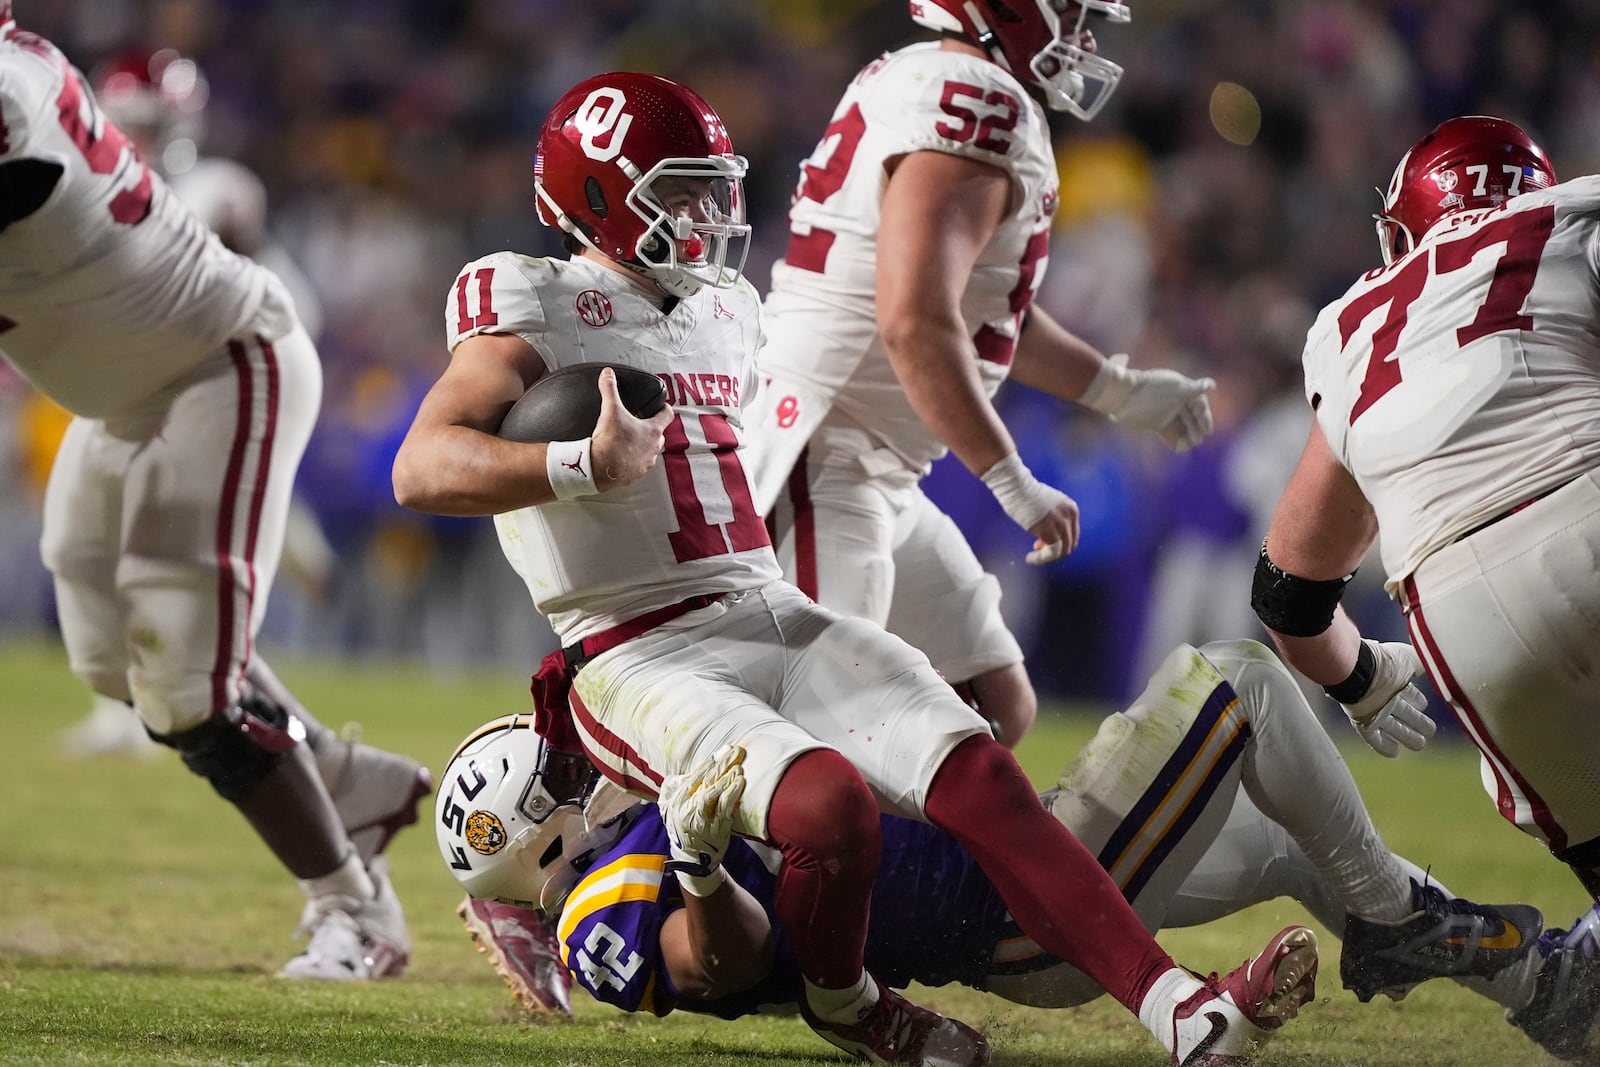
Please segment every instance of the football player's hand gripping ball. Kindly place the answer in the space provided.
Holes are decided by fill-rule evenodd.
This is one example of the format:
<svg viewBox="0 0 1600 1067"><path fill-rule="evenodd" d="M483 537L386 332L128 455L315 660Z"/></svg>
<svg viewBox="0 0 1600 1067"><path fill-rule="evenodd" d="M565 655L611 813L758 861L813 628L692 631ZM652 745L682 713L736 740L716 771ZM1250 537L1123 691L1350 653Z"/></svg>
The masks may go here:
<svg viewBox="0 0 1600 1067"><path fill-rule="evenodd" d="M647 419L636 418L626 407L619 394L614 372L607 368L597 380L601 395L601 413L592 437L594 476L597 487L602 490L615 486L625 486L639 480L654 467L664 448L664 431L675 415L669 404Z"/></svg>
<svg viewBox="0 0 1600 1067"><path fill-rule="evenodd" d="M745 754L743 747L728 745L717 751L706 761L685 774L669 776L663 781L657 804L668 834L670 855L664 869L676 874L683 892L702 898L714 892L727 878L722 865L731 837L733 820L746 783L742 765Z"/></svg>
<svg viewBox="0 0 1600 1067"><path fill-rule="evenodd" d="M1079 402L1106 415L1121 425L1157 433L1175 452L1183 453L1200 443L1214 426L1206 394L1216 386L1211 378L1192 379L1170 369L1138 370L1127 368L1127 354L1118 354L1107 359Z"/></svg>
<svg viewBox="0 0 1600 1067"><path fill-rule="evenodd" d="M1426 713L1427 697L1410 681L1424 672L1423 664L1412 646L1403 642L1380 643L1368 639L1367 644L1376 656L1376 666L1372 681L1364 697L1352 704L1342 706L1357 731L1370 747L1386 758L1397 758L1402 748L1420 752L1436 731L1436 724Z"/></svg>

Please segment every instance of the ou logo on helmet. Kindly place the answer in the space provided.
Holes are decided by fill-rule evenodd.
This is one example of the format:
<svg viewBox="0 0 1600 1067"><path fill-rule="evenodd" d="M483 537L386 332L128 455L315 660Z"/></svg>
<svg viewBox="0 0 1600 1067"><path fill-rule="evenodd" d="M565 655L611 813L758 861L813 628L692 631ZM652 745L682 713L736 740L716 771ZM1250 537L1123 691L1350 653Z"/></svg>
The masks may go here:
<svg viewBox="0 0 1600 1067"><path fill-rule="evenodd" d="M622 111L626 103L625 94L613 87L601 86L593 90L578 109L573 119L573 126L581 133L580 144L586 155L598 162L610 162L620 155L624 138L631 125L633 116Z"/></svg>

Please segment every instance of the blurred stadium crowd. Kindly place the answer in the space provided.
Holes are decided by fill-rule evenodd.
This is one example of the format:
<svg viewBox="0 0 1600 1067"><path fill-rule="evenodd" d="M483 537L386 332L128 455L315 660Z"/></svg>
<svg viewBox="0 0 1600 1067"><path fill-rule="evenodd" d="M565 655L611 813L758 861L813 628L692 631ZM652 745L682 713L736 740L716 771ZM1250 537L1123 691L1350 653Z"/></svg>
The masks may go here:
<svg viewBox="0 0 1600 1067"><path fill-rule="evenodd" d="M1368 218L1402 151L1443 117L1480 111L1515 119L1543 143L1562 177L1600 170L1600 6L1551 0L1130 0L1135 20L1099 43L1129 71L1109 110L1089 126L1058 116L1062 195L1043 306L1105 351L1216 378L1214 436L1184 457L1014 386L1001 399L1030 467L1078 500L1085 516L1081 548L1043 573L1020 565L1026 544L978 481L947 462L933 473L932 490L1007 584L1006 608L1046 696L1106 700L1124 697L1174 642L1259 634L1247 594L1260 535L1303 442L1309 412L1299 392L1299 348L1314 311L1380 260ZM498 249L557 254L558 242L536 222L531 197L533 142L546 111L565 87L603 69L649 69L689 82L719 110L752 168L747 184L756 236L748 272L760 290L786 238L785 209L794 180L845 83L864 62L914 36L901 0L16 0L18 22L51 38L86 72L130 47L173 47L197 60L211 82L203 153L236 159L258 172L270 192L274 235L302 265L323 304L324 406L299 483L339 562L328 581L280 582L264 638L293 652L424 659L437 666L532 665L554 640L496 547L491 524L402 512L390 495L389 465L419 398L444 361L442 315L446 291L461 263ZM49 582L37 559L38 501L64 418L0 364L0 634L43 631L53 623ZM1373 567L1350 604L1371 636L1404 634Z"/></svg>

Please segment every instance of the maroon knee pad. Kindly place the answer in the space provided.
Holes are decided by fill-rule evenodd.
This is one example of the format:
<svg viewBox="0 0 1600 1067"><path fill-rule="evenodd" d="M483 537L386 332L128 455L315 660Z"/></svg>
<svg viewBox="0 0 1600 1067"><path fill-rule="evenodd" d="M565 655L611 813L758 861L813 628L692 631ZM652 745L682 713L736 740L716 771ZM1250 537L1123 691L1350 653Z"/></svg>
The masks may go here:
<svg viewBox="0 0 1600 1067"><path fill-rule="evenodd" d="M818 749L803 754L787 768L773 796L768 817L768 837L784 856L776 887L775 910L804 976L815 985L836 989L851 986L861 975L872 888L881 850L879 815L875 798L855 767L834 749Z"/></svg>

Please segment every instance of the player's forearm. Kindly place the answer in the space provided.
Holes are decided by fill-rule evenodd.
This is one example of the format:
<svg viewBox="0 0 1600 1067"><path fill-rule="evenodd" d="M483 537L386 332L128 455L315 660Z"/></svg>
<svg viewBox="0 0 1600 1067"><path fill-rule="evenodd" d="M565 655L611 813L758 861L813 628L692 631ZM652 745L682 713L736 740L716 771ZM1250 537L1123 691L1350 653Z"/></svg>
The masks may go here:
<svg viewBox="0 0 1600 1067"><path fill-rule="evenodd" d="M942 322L925 315L913 314L879 322L888 357L914 411L971 472L979 475L1017 449L1012 438L989 399L977 370L977 356L959 318L952 322Z"/></svg>
<svg viewBox="0 0 1600 1067"><path fill-rule="evenodd" d="M395 499L404 507L427 513L460 517L489 516L549 502L557 499L548 479L546 445L510 442L464 426L442 426L420 432L414 427L398 451L392 473Z"/></svg>
<svg viewBox="0 0 1600 1067"><path fill-rule="evenodd" d="M771 969L774 946L773 930L766 914L754 897L730 878L705 898L684 894L685 949L680 964L672 968L673 983L681 995L694 999L716 999L749 989L762 980Z"/></svg>
<svg viewBox="0 0 1600 1067"><path fill-rule="evenodd" d="M1333 621L1327 630L1313 636L1294 636L1267 628L1286 662L1315 683L1324 687L1336 685L1349 677L1355 666L1361 642L1361 633L1341 607L1337 610Z"/></svg>
<svg viewBox="0 0 1600 1067"><path fill-rule="evenodd" d="M1029 312L1019 337L1010 377L1020 383L1067 401L1078 401L1099 372L1105 358L1096 348L1066 329L1038 307Z"/></svg>

